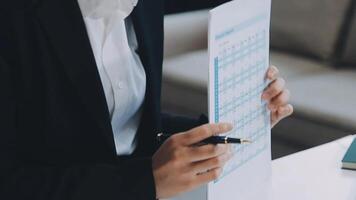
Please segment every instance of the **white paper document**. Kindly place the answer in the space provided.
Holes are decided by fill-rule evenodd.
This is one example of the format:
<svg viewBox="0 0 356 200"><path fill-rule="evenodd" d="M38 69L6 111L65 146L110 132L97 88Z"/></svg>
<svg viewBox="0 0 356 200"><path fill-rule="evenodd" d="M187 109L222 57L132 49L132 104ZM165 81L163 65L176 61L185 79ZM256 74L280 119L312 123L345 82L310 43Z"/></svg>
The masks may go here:
<svg viewBox="0 0 356 200"><path fill-rule="evenodd" d="M210 11L209 38L209 117L211 123L226 122L232 123L235 127L233 131L229 133L230 137L246 138L252 140L253 144L243 145L234 145L234 158L225 166L222 177L208 185L207 200L226 200L239 199L248 200L267 199L267 193L270 189L271 161L271 139L270 115L265 102L261 99L262 93L268 84L266 77L266 73L269 66L269 43L271 0L234 0Z"/></svg>
<svg viewBox="0 0 356 200"><path fill-rule="evenodd" d="M175 198L174 200L264 200L271 199L272 184L270 179L271 173L271 138L270 115L265 102L261 99L262 93L268 84L266 77L266 73L269 66L269 43L271 0L235 0L210 10L209 29L209 118L211 123L228 122L234 124L234 130L227 135L234 137L250 139L254 143L246 145L234 145L234 156L224 169L222 176L217 180L196 190Z"/></svg>

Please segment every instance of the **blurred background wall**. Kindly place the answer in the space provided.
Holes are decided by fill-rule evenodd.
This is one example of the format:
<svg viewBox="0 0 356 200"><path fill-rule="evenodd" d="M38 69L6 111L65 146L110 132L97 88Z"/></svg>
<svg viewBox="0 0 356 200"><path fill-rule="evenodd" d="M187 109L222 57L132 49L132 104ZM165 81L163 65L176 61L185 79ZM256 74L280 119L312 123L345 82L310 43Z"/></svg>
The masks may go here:
<svg viewBox="0 0 356 200"><path fill-rule="evenodd" d="M282 76L286 79L288 88L293 92L291 102L295 107L295 114L282 122L273 129L272 143L273 159L306 149L356 132L356 0L273 0L271 32L271 63L279 68ZM208 70L207 40L208 20L208 10L196 10L188 12L168 14L165 20L165 50L164 73L162 93L162 105L164 111L185 115L196 116L202 113L207 114L207 92Z"/></svg>

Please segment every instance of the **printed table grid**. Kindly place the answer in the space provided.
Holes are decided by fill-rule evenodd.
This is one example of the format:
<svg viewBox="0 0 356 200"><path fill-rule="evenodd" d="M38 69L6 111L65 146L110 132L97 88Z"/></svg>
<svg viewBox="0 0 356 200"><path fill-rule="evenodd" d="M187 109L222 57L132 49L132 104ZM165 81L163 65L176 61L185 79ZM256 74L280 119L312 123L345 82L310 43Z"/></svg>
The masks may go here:
<svg viewBox="0 0 356 200"><path fill-rule="evenodd" d="M238 137L251 139L254 143L246 145L234 145L234 156L230 162L225 166L222 176L214 182L217 182L261 153L268 147L269 127L269 113L267 109L266 102L262 101L261 95L267 85L267 81L263 79L268 65L268 58L263 53L267 47L267 38L265 29L257 33L232 44L225 44L223 49L214 59L214 107L215 123L222 122L228 119L233 119L234 129L229 135L231 137ZM227 36L233 32L227 32L221 35L216 39L220 39ZM256 23L265 18L259 17L251 21ZM238 28L247 28L252 24L245 24ZM260 126L255 127L256 123Z"/></svg>

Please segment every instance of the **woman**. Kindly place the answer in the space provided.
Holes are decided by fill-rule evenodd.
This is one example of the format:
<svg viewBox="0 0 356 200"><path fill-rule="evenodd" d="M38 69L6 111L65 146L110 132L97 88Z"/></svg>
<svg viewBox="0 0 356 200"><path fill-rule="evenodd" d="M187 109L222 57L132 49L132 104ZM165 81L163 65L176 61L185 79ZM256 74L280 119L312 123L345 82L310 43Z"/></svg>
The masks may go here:
<svg viewBox="0 0 356 200"><path fill-rule="evenodd" d="M228 132L232 128L230 124L208 124L204 117L196 120L160 114L160 98L163 39L163 20L164 10L173 11L196 8L215 5L222 2L197 0L191 5L190 1L148 0L48 0L8 0L1 6L0 55L0 120L0 157L2 161L0 167L1 199L34 199L38 200L63 199L146 199L167 198L192 189L217 178L223 166L231 156L228 145L208 145L197 147L190 146L212 135ZM272 125L292 113L292 106L288 104L289 92L285 88L283 79L278 78L278 69L271 67L266 76L272 81L262 97L268 101L271 111ZM156 135L161 132L176 134L159 147L156 141Z"/></svg>

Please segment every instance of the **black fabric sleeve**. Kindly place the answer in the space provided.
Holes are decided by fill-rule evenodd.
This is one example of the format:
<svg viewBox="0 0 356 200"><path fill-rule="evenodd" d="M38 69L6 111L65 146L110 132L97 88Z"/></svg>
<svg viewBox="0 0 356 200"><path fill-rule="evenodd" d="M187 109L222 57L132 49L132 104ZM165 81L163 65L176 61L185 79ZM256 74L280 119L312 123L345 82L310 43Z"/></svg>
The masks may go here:
<svg viewBox="0 0 356 200"><path fill-rule="evenodd" d="M202 9L211 8L215 7L223 3L230 1L231 0L164 0L165 4L165 13L168 14L176 13Z"/></svg>
<svg viewBox="0 0 356 200"><path fill-rule="evenodd" d="M101 199L110 200L128 199L137 200L152 200L156 198L151 158L142 158L122 161L119 159L115 163L90 164L55 166L27 163L18 159L17 152L20 147L16 144L18 140L16 130L16 90L14 86L16 84L13 69L6 65L0 54L0 164L0 199L27 200L95 200Z"/></svg>
<svg viewBox="0 0 356 200"><path fill-rule="evenodd" d="M165 134L173 134L181 132L187 131L198 126L208 123L208 119L205 115L201 115L198 119L191 118L180 116L168 114L163 114L162 116L163 130Z"/></svg>

